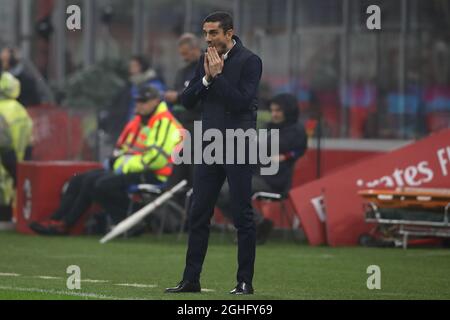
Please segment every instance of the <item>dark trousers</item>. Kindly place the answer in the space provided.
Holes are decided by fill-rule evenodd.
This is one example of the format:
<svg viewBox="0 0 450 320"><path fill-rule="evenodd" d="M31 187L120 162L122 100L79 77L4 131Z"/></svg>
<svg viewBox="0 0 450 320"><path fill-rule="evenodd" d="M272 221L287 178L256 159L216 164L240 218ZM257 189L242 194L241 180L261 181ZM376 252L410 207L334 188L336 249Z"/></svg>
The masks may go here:
<svg viewBox="0 0 450 320"><path fill-rule="evenodd" d="M99 203L103 208L111 217L114 223L118 223L125 218L128 206L130 201L127 195L127 190L130 185L142 183L161 183L151 172L147 173L115 174L102 169L98 169L79 174L71 178L60 202L60 206L52 216L52 219L61 220L68 226L73 226L88 208L95 202Z"/></svg>
<svg viewBox="0 0 450 320"><path fill-rule="evenodd" d="M100 204L107 214L111 215L114 225L125 219L130 201L127 192L129 186L142 183L157 184L163 183L157 179L152 172L146 172L144 173L112 174L111 173L99 179L96 183L94 193L95 201Z"/></svg>
<svg viewBox="0 0 450 320"><path fill-rule="evenodd" d="M244 281L251 284L253 279L256 245L256 235L254 217L251 201L252 189L252 165L223 165L215 164L211 165L199 164L194 167L193 198L188 215L189 234L188 247L186 258L186 266L184 272L183 279L193 281L199 281L202 268L208 245L211 218L214 212L214 207L225 179L228 181L232 210L233 223L237 230L238 242L238 261L237 282Z"/></svg>
<svg viewBox="0 0 450 320"><path fill-rule="evenodd" d="M69 227L74 225L83 214L91 205L93 202L93 192L96 180L108 172L104 171L106 170L98 169L75 175L68 182L66 189L63 194L61 199L59 208L52 214L52 219L57 220L61 220Z"/></svg>

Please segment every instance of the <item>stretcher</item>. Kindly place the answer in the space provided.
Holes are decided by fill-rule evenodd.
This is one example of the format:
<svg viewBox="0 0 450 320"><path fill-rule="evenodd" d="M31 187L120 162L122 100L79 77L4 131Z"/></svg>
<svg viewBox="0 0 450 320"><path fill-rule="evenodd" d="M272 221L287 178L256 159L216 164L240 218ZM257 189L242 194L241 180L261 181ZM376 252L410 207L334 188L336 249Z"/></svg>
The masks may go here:
<svg viewBox="0 0 450 320"><path fill-rule="evenodd" d="M405 250L408 246L408 243L425 243L426 239L431 240L446 238L450 238L450 225L449 221L450 199L450 189L424 188L398 188L394 190L380 190L374 189L362 190L357 193L364 199L364 213L366 222L376 224L370 233L361 236L360 243L364 245L389 245L402 246Z"/></svg>

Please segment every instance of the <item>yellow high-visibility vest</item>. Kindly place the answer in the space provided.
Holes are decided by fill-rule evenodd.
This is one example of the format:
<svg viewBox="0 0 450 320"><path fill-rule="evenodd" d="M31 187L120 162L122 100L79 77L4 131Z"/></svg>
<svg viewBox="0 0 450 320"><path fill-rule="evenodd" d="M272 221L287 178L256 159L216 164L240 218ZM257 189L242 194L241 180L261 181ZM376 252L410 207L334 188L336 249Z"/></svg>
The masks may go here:
<svg viewBox="0 0 450 320"><path fill-rule="evenodd" d="M23 106L17 101L13 99L4 99L0 101L0 148L11 148L15 151L17 160L18 162L24 160L25 151L27 146L31 145L32 137L32 120ZM0 205L10 205L13 198L14 191L13 184L13 179L0 162Z"/></svg>
<svg viewBox="0 0 450 320"><path fill-rule="evenodd" d="M130 173L137 173L147 171L152 171L159 180L165 182L172 173L172 162L171 155L175 148L181 143L182 137L180 131L183 127L175 118L169 110L166 103L163 100L156 108L154 113L146 125L141 123L141 119L138 115L126 126L118 140L116 147L120 152L121 155L115 160L113 167L114 171L125 174Z"/></svg>

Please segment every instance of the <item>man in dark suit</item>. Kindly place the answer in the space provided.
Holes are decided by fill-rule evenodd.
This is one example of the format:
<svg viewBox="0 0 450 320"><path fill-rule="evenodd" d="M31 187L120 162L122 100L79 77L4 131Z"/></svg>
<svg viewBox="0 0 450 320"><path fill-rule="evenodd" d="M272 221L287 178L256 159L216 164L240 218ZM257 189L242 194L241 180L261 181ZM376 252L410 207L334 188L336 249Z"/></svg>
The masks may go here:
<svg viewBox="0 0 450 320"><path fill-rule="evenodd" d="M217 129L225 136L226 129L256 129L257 93L262 71L262 62L259 57L244 47L239 38L234 35L232 18L229 14L222 12L215 12L206 17L203 24L203 33L208 46L206 51L201 57L193 78L181 96L182 104L187 108L193 108L199 101L202 107L202 130ZM253 294L252 284L255 258L256 238L254 215L251 203L253 167L248 160L243 164L229 163L196 164L194 172L193 200L188 213L189 225L189 237L185 268L182 281L175 287L165 289L168 293L187 292L201 292L200 275L208 244L210 222L218 196L225 179L229 182L233 213L233 221L238 233L238 259L237 286L229 293L234 294ZM249 144L245 144L244 150L234 149L234 155L244 152L248 156ZM202 148L206 147L207 143L203 143Z"/></svg>

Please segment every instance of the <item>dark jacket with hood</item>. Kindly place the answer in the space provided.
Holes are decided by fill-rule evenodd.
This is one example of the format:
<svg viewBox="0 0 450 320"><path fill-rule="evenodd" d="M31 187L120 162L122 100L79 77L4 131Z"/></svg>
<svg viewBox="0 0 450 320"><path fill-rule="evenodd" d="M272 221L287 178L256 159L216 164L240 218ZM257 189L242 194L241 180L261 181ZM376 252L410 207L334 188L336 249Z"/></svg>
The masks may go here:
<svg viewBox="0 0 450 320"><path fill-rule="evenodd" d="M286 160L279 163L279 172L275 175L261 176L272 189L271 191L282 193L288 192L291 186L293 173L296 161L304 154L307 148L307 135L303 125L298 122L299 111L296 98L289 94L280 94L273 98L272 102L280 106L284 113L285 121L279 124L269 122L266 129L279 129L279 154L285 156Z"/></svg>
<svg viewBox="0 0 450 320"><path fill-rule="evenodd" d="M174 89L179 93L178 97L181 96L182 92L186 89L194 75L197 67L198 61L194 61L183 67L184 68L179 69L176 75L174 85ZM194 126L194 121L199 121L201 118L201 107L199 102L195 107L189 110L184 110L180 112L174 112L174 114L182 124L185 129L192 133ZM177 102L181 104L180 98L179 97Z"/></svg>

